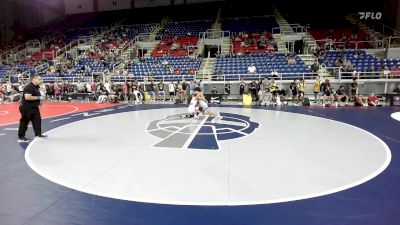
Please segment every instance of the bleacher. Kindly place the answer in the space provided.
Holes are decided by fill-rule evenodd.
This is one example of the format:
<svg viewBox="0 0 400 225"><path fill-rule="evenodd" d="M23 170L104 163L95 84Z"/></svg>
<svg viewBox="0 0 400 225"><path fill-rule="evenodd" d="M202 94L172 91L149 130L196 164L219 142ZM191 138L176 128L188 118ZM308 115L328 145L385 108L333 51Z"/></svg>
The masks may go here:
<svg viewBox="0 0 400 225"><path fill-rule="evenodd" d="M222 30L228 30L232 32L262 32L266 31L267 32L271 32L273 27L278 27L278 23L277 25L275 18L271 16L263 16L259 17L255 17L235 18L227 18L222 20Z"/></svg>
<svg viewBox="0 0 400 225"><path fill-rule="evenodd" d="M277 47L276 46L276 42L274 41L270 32L266 32L258 33L260 32L251 33L247 32L245 33L240 33L232 36L232 41L233 53L236 54L249 54L266 53L270 53L275 51Z"/></svg>
<svg viewBox="0 0 400 225"><path fill-rule="evenodd" d="M218 57L215 65L214 70L217 73L220 69L225 76L227 80L238 80L240 74L240 78L247 79L254 79L255 75L249 76L245 76L248 67L253 64L257 68L256 76L257 78L260 73L262 78L270 75L274 68L280 75L281 73L284 79L291 79L290 75L291 76L298 76L303 73L310 73L310 70L307 65L303 62L299 56L295 56L296 64L294 65L288 65L288 61L285 54L281 53L271 54L264 53L260 54L246 55L241 56L231 57ZM292 73L290 74L284 74L286 73Z"/></svg>
<svg viewBox="0 0 400 225"><path fill-rule="evenodd" d="M195 73L199 68L202 60L195 59L185 56L170 56L168 57L147 58L145 62L134 64L128 64L125 69L127 70L128 76L140 81L144 80L147 75L147 80L153 79L157 80L174 81L179 81L183 78L187 80L193 80L195 77ZM162 66L162 62L164 59L168 61L168 64L174 68L172 72L163 65ZM116 81L124 80L126 78L119 76L115 76L110 79Z"/></svg>
<svg viewBox="0 0 400 225"><path fill-rule="evenodd" d="M189 21L185 22L173 22L168 24L163 30L158 33L162 37L169 37L169 38L185 36L197 36L200 34L199 33L207 31L209 29L211 29L212 21Z"/></svg>
<svg viewBox="0 0 400 225"><path fill-rule="evenodd" d="M163 38L160 43L156 46L151 55L154 57L167 56L185 56L193 52L194 48L193 47L195 47L198 41L198 37L196 36L182 36L184 37L179 37L175 39L171 38ZM191 48L188 49L188 47L192 47Z"/></svg>
<svg viewBox="0 0 400 225"><path fill-rule="evenodd" d="M160 25L157 23L151 23L149 24L138 24L126 25L122 27L122 28L127 35L127 36L129 39L133 39L138 35L141 33L149 33L153 32L156 27Z"/></svg>
<svg viewBox="0 0 400 225"><path fill-rule="evenodd" d="M340 56L344 56L345 59L349 60L352 65L353 65L355 70L359 72L364 72L373 67L375 71L379 71L382 65L386 65L390 70L396 70L400 69L400 59L380 59L368 54L364 51L357 50L362 54L356 56L356 50L347 50L345 51L328 51L324 59L324 63L325 63L327 67L335 67L334 63L336 59Z"/></svg>

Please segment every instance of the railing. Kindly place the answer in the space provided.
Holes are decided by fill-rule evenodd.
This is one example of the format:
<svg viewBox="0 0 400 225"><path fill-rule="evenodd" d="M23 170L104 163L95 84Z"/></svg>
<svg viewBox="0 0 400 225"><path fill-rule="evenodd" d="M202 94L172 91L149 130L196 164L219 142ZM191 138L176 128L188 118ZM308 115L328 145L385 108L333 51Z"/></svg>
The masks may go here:
<svg viewBox="0 0 400 225"><path fill-rule="evenodd" d="M385 40L367 41L353 41L343 42L337 41L335 42L331 39L322 39L318 40L314 40L319 46L324 45L326 50L343 49L375 49L384 48L388 45L385 42Z"/></svg>
<svg viewBox="0 0 400 225"><path fill-rule="evenodd" d="M134 76L130 75L126 76L120 75L122 76L113 76L109 78L106 79L111 80L114 82L120 83L123 82L129 82L133 80L142 80L144 84L148 83L153 80L156 81L163 81L161 82L171 81L184 80L189 81L193 81L197 78L194 75L189 77L183 77L183 75L173 75L163 76L162 79L158 79L158 80L151 76Z"/></svg>
<svg viewBox="0 0 400 225"><path fill-rule="evenodd" d="M35 71L37 72L41 72L49 67L48 63L45 63L41 64L35 67Z"/></svg>
<svg viewBox="0 0 400 225"><path fill-rule="evenodd" d="M395 37L390 37L387 39L388 41L387 47L390 48L399 48L400 46L400 36L393 36Z"/></svg>
<svg viewBox="0 0 400 225"><path fill-rule="evenodd" d="M229 31L225 31L218 29L208 29L208 30L204 32L200 32L199 35L199 39L219 39L225 37L231 37L231 32Z"/></svg>
<svg viewBox="0 0 400 225"><path fill-rule="evenodd" d="M71 82L74 83L78 81L89 82L94 82L95 79L94 76L75 76L71 77L42 77L44 83L59 83L65 81Z"/></svg>
<svg viewBox="0 0 400 225"><path fill-rule="evenodd" d="M141 33L135 37L134 40L135 41L150 42L154 41L152 33Z"/></svg>
<svg viewBox="0 0 400 225"><path fill-rule="evenodd" d="M55 57L53 57L53 59L56 58L69 51L73 48L79 44L79 40L75 40L71 42L55 52Z"/></svg>
<svg viewBox="0 0 400 225"><path fill-rule="evenodd" d="M304 26L297 24L289 24L290 27L294 33L306 33L308 28L305 26ZM272 34L288 34L284 32L282 27L275 27L273 28L272 29ZM289 33L291 33L290 31Z"/></svg>

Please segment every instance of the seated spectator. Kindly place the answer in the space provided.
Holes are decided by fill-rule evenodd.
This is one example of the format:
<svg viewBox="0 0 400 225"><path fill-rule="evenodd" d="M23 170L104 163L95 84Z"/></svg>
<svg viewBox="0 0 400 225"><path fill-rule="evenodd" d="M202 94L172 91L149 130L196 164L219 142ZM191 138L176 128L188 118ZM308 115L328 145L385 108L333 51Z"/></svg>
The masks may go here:
<svg viewBox="0 0 400 225"><path fill-rule="evenodd" d="M276 69L274 68L271 72L271 77L274 78L279 78L279 75Z"/></svg>
<svg viewBox="0 0 400 225"><path fill-rule="evenodd" d="M345 93L345 89L343 85L340 85L339 89L336 92L336 102L337 100L336 106L340 105L339 104L339 102L344 102L347 107L349 98Z"/></svg>
<svg viewBox="0 0 400 225"><path fill-rule="evenodd" d="M288 65L295 65L296 63L295 57L291 55L291 56L288 57Z"/></svg>
<svg viewBox="0 0 400 225"><path fill-rule="evenodd" d="M365 97L360 94L359 94L355 97L355 101L354 106L368 106L368 97Z"/></svg>
<svg viewBox="0 0 400 225"><path fill-rule="evenodd" d="M400 94L400 85L399 83L398 87L393 90L393 94L394 93Z"/></svg>
<svg viewBox="0 0 400 225"><path fill-rule="evenodd" d="M329 100L331 105L335 104L334 103L334 96L333 98L334 91L331 87L330 82L327 78L324 83L322 83L320 87L323 94L322 99L322 103L324 107L325 105L326 100Z"/></svg>
<svg viewBox="0 0 400 225"><path fill-rule="evenodd" d="M218 95L218 92L215 86L213 86L213 88L210 93L211 93L210 103L215 103L220 104L221 102L221 97L222 96Z"/></svg>
<svg viewBox="0 0 400 225"><path fill-rule="evenodd" d="M311 71L315 73L319 70L319 64L318 60L315 60L313 64L311 66Z"/></svg>
<svg viewBox="0 0 400 225"><path fill-rule="evenodd" d="M379 103L380 99L373 93L372 93L367 97L368 105L371 106L381 106L380 101Z"/></svg>
<svg viewBox="0 0 400 225"><path fill-rule="evenodd" d="M255 64L251 64L248 68L247 70L249 74L255 74L257 70L255 66L253 65Z"/></svg>

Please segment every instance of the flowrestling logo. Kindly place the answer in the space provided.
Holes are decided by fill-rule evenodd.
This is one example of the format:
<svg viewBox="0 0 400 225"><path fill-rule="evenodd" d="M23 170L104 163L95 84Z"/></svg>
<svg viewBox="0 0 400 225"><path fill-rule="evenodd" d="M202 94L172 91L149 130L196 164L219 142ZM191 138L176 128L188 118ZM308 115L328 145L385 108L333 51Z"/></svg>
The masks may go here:
<svg viewBox="0 0 400 225"><path fill-rule="evenodd" d="M380 12L358 12L360 16L360 19L371 19L380 20L382 17L382 13Z"/></svg>
<svg viewBox="0 0 400 225"><path fill-rule="evenodd" d="M199 119L188 118L182 117L186 114L177 114L166 116L165 118L153 121L148 124L146 131L150 134L161 139L161 140L153 145L153 147L164 148L198 149L216 150L220 148L218 142L247 136L253 132L259 127L259 123L252 122L249 117L237 114L225 113L220 113L222 119L217 119L207 116L199 116Z"/></svg>

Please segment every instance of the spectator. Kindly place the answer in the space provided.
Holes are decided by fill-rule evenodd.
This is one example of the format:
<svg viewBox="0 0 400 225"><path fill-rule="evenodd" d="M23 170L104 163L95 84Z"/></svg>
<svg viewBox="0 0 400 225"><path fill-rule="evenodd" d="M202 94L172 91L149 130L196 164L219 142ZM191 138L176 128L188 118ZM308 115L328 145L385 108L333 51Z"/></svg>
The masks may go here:
<svg viewBox="0 0 400 225"><path fill-rule="evenodd" d="M316 59L313 64L311 66L311 70L313 73L317 73L319 69L319 63Z"/></svg>
<svg viewBox="0 0 400 225"><path fill-rule="evenodd" d="M346 107L348 104L349 97L345 94L345 89L343 85L342 84L336 92L336 106L340 105L339 104L339 102L345 102Z"/></svg>
<svg viewBox="0 0 400 225"><path fill-rule="evenodd" d="M398 87L394 89L393 92L394 93L400 94L400 84L397 86Z"/></svg>
<svg viewBox="0 0 400 225"><path fill-rule="evenodd" d="M292 55L291 54L288 58L288 65L295 65L296 63L295 57Z"/></svg>
<svg viewBox="0 0 400 225"><path fill-rule="evenodd" d="M305 80L303 79L301 79L299 84L298 86L299 92L298 90L299 94L299 101L301 101L302 102L304 98L305 94L305 87L306 89Z"/></svg>
<svg viewBox="0 0 400 225"><path fill-rule="evenodd" d="M330 82L327 78L324 83L321 84L321 92L323 93L322 102L323 106L325 106L326 99L327 100L329 100L331 105L335 104L334 103L333 90L331 87Z"/></svg>
<svg viewBox="0 0 400 225"><path fill-rule="evenodd" d="M271 72L271 77L274 78L279 78L279 75L276 69L274 67Z"/></svg>
<svg viewBox="0 0 400 225"><path fill-rule="evenodd" d="M255 74L257 70L255 66L253 65L255 64L251 64L247 69L247 72L250 74Z"/></svg>
<svg viewBox="0 0 400 225"><path fill-rule="evenodd" d="M351 99L354 99L358 92L358 85L357 78L355 77L353 77L353 82L351 84Z"/></svg>
<svg viewBox="0 0 400 225"><path fill-rule="evenodd" d="M321 81L319 77L320 76L317 76L315 81L314 84L314 96L315 102L316 104L319 100L320 95L322 94L321 91L320 87L321 85Z"/></svg>
<svg viewBox="0 0 400 225"><path fill-rule="evenodd" d="M372 93L367 97L368 105L371 106L381 106L380 101L379 103L380 99L373 93Z"/></svg>
<svg viewBox="0 0 400 225"><path fill-rule="evenodd" d="M368 106L368 97L365 97L360 94L359 94L355 97L355 101L354 106Z"/></svg>

